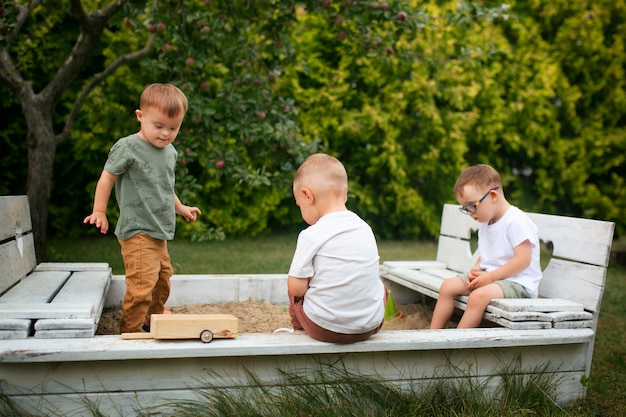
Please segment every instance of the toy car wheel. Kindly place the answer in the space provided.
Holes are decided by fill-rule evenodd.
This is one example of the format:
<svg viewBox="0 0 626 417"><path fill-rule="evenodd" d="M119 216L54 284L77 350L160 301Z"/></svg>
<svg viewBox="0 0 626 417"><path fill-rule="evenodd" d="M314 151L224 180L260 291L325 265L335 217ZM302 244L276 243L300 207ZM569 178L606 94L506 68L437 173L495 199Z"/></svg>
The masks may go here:
<svg viewBox="0 0 626 417"><path fill-rule="evenodd" d="M213 339L213 333L209 330L205 330L201 332L200 336L200 340L205 343L208 343L212 341Z"/></svg>

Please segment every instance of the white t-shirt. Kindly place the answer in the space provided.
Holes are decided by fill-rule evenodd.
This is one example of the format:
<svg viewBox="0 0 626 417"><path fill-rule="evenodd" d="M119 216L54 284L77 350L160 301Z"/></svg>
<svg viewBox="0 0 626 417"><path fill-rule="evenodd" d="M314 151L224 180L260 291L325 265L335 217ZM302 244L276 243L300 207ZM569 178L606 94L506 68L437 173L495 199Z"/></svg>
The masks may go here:
<svg viewBox="0 0 626 417"><path fill-rule="evenodd" d="M538 228L526 214L515 206L511 206L495 224L481 223L478 230L478 247L480 255L480 267L489 272L501 267L513 257L515 247L527 240L531 243L532 251L531 262L528 268L518 274L505 278L523 286L531 297L535 298L538 294L538 285L542 277L539 249Z"/></svg>
<svg viewBox="0 0 626 417"><path fill-rule="evenodd" d="M345 334L360 334L375 329L382 322L384 315L384 287L379 275L379 257L375 238L370 226L352 211L341 211L327 214L299 234L296 248L289 272L289 276L305 279L311 277L304 299L303 308L306 315L316 324L328 330Z"/></svg>

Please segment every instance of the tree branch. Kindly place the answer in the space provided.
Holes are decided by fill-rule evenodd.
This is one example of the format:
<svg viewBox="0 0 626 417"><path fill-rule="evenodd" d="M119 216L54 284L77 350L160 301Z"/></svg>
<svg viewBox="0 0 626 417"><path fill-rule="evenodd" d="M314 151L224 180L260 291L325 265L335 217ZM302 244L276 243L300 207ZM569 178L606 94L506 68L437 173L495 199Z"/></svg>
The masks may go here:
<svg viewBox="0 0 626 417"><path fill-rule="evenodd" d="M27 7L14 2L13 6L19 10L15 23L13 30L6 36L6 49L9 50L13 43L15 39L18 35L22 27L29 16L32 10L41 4L44 0L32 0Z"/></svg>
<svg viewBox="0 0 626 417"><path fill-rule="evenodd" d="M18 11L14 26L5 38L6 43L0 52L0 79L4 81L14 94L18 97L24 93L24 88L31 85L23 80L12 59L9 52L14 42L28 17L33 9L41 4L43 0L33 0L28 7L15 3L13 5Z"/></svg>
<svg viewBox="0 0 626 417"><path fill-rule="evenodd" d="M70 54L64 62L58 69L55 75L41 92L44 101L50 99L52 103L57 103L70 84L71 84L88 62L99 41L106 27L108 20L122 9L129 0L114 0L105 8L93 12L86 15L80 0L71 0L71 10L73 15L79 22L81 27L81 31L73 48Z"/></svg>
<svg viewBox="0 0 626 417"><path fill-rule="evenodd" d="M154 40L156 34L151 34L146 44L142 49L119 57L104 70L100 73L95 75L84 87L75 101L62 131L55 137L55 141L58 145L69 137L73 125L77 117L79 112L87 97L93 89L110 75L119 67L128 63L137 61L148 55L151 50Z"/></svg>

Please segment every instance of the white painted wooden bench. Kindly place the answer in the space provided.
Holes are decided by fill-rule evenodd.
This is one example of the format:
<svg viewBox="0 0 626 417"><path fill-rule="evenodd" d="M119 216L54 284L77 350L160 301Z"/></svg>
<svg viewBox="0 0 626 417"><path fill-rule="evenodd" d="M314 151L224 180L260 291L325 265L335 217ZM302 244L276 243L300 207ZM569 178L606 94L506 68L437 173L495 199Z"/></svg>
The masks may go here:
<svg viewBox="0 0 626 417"><path fill-rule="evenodd" d="M513 330L505 327L466 329L382 331L363 342L343 345L319 342L302 333L286 334L240 334L234 339L218 339L207 345L197 340L122 340L120 336L100 336L49 340L38 338L0 340L0 392L34 415L83 415L81 405L91 402L105 415L135 416L180 401L202 399L212 385L239 391L249 383L252 372L261 383L271 386L284 383L285 372L304 372L324 366L341 366L353 374L373 375L402 388L413 389L443 380L465 383L469 379L485 386L485 394L497 392L505 368L524 378L536 374L538 368L544 376L553 378L557 385L554 400L561 404L584 399L587 387L580 382L589 377L595 332L595 320L592 327ZM250 299L287 306L286 274L248 275L239 274L223 275L174 275L168 305L177 306L198 303L228 303ZM125 290L124 276L112 276L104 308L120 308ZM593 310L585 300L576 300L596 317L604 281L598 283L594 274L584 286L598 300ZM440 255L428 266L463 268L454 262L461 258L457 255L445 260ZM406 287L416 285L405 278L402 285L383 277L388 283L413 294L419 294ZM456 245L466 249L471 260L468 242ZM388 265L381 268L385 277L392 268ZM0 260L6 259L4 252L0 250ZM588 234L588 229L581 229L581 235ZM9 245L18 245L16 238ZM554 256L559 252L555 244Z"/></svg>
<svg viewBox="0 0 626 417"><path fill-rule="evenodd" d="M534 213L529 213L530 218L538 225L540 241L553 245L550 261L542 258L542 264L547 265L544 269L537 299L494 299L484 314L484 319L511 329L582 328L592 328L595 332L610 257L614 226L612 222ZM392 287L396 284L437 300L440 286L444 279L467 272L474 263L478 253L471 250L472 231L477 230L478 224L471 217L459 212L457 205L446 204L443 211L436 261L388 261L381 264L381 277ZM465 310L467 297L461 296L454 302L457 308Z"/></svg>
<svg viewBox="0 0 626 417"><path fill-rule="evenodd" d="M31 336L48 339L52 338L93 337L97 328L111 279L111 271L107 263L42 263L37 265L27 196L0 196L0 277L0 339L23 339Z"/></svg>

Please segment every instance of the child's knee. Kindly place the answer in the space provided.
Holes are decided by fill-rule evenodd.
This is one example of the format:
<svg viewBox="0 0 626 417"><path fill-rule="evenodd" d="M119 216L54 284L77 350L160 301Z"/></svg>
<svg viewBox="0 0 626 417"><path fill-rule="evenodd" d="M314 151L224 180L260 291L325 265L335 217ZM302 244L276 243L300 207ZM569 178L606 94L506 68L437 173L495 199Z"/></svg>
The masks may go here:
<svg viewBox="0 0 626 417"><path fill-rule="evenodd" d="M456 276L445 279L442 283L439 291L440 295L449 295L454 296L466 293L466 287L461 277Z"/></svg>

